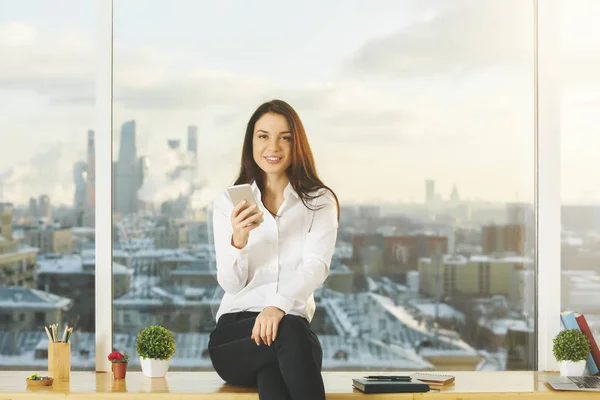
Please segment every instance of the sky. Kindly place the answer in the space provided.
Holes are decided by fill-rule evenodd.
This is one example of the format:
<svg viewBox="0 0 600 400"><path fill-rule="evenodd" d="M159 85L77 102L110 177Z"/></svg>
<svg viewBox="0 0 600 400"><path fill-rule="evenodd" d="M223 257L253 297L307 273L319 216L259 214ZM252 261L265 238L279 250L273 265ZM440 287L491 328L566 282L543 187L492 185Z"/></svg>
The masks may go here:
<svg viewBox="0 0 600 400"><path fill-rule="evenodd" d="M235 179L245 124L257 105L276 97L288 101L302 117L322 179L336 191L342 202L424 202L426 179L434 179L440 196L447 199L454 184L463 198L497 201L532 201L534 192L533 57L533 9L529 0L377 1L198 1L114 0L114 154L118 154L119 127L125 120L137 120L138 153L150 159L150 173L142 191L150 200L164 200L164 191L154 190L164 182L165 165L171 165L166 151L168 138L185 139L187 125L199 126L199 174L216 193ZM55 204L72 203L73 189L72 167L76 161L85 160L86 132L94 126L95 2L66 1L0 0L0 161L0 201L26 202L29 197L47 193ZM597 25L600 3L593 0L561 0L560 22L562 171L563 202L600 203L600 168L596 167L600 154L600 54L600 30Z"/></svg>

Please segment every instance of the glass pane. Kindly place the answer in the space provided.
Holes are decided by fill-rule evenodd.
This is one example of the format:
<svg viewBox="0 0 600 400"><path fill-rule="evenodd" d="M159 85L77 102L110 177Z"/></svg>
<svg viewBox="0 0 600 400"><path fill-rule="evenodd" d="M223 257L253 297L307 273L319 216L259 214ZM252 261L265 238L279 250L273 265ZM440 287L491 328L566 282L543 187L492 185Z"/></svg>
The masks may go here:
<svg viewBox="0 0 600 400"><path fill-rule="evenodd" d="M67 327L72 327L71 364L73 370L95 370L94 347L95 290L94 161L94 35L95 8L93 3L68 0L57 2L28 0L17 2L0 2L0 136L0 369L45 371L47 367L48 339L44 326L58 323L55 338L62 341Z"/></svg>
<svg viewBox="0 0 600 400"><path fill-rule="evenodd" d="M562 211L562 270L561 305L562 311L570 311L583 314L593 335L600 339L600 188L596 184L600 179L600 169L597 164L600 159L600 141L597 136L600 129L600 57L597 52L600 45L600 31L595 16L600 14L600 3L592 0L584 1L573 1L561 0L560 5L560 58L562 65L561 121Z"/></svg>
<svg viewBox="0 0 600 400"><path fill-rule="evenodd" d="M212 226L212 208L215 197L233 183L239 170L243 135L250 116L261 103L279 97L297 109L305 127L321 178L340 196L341 216L336 247L328 279L315 293L316 311L311 324L324 349L323 369L472 370L533 369L535 357L534 307L535 291L533 240L534 226L533 1L341 1L285 3L262 0L221 2L197 1L121 1L114 2L114 49L115 93L113 142L114 178L114 261L124 267L115 275L114 338L117 349L135 353L135 337L142 327L161 324L175 332L177 347L171 369L212 369L206 346L224 290L217 285Z"/></svg>

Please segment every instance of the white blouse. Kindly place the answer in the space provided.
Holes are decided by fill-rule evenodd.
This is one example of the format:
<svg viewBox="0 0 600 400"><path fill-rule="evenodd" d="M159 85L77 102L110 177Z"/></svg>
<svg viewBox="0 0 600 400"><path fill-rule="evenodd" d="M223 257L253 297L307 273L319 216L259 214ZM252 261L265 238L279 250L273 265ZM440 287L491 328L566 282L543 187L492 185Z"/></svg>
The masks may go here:
<svg viewBox="0 0 600 400"><path fill-rule="evenodd" d="M284 192L284 200L275 218L263 205L259 188L253 182L252 187L258 201L259 208L264 212L262 224L250 232L248 242L244 248L240 250L231 245L233 230L230 219L234 206L226 190L216 199L213 209L213 227L216 256L217 278L219 284L225 291L216 318L226 313L245 311L261 311L268 306L275 306L281 309L287 314L299 315L311 322L315 311L315 305L313 293L327 278L337 236L338 220L337 206L333 195L325 189L321 190L319 197L310 201L310 205L323 208L314 211L307 208L289 183Z"/></svg>

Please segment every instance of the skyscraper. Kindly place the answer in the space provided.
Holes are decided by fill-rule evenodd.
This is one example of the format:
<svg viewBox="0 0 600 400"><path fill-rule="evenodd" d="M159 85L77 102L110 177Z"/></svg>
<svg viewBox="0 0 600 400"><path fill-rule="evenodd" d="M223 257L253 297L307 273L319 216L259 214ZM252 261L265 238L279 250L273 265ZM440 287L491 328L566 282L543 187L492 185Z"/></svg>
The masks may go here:
<svg viewBox="0 0 600 400"><path fill-rule="evenodd" d="M52 220L52 211L50 199L48 195L41 195L39 198L38 203L39 217L44 218L46 218L50 223Z"/></svg>
<svg viewBox="0 0 600 400"><path fill-rule="evenodd" d="M87 151L87 192L87 200L89 207L93 210L95 207L95 135L93 130L88 130Z"/></svg>
<svg viewBox="0 0 600 400"><path fill-rule="evenodd" d="M87 174L87 163L81 161L74 164L73 169L73 179L75 186L74 202L73 205L77 212L84 212L87 202L87 184L86 180ZM30 199L30 214L34 214L33 210L35 209L35 213L37 213L37 206L34 198Z"/></svg>
<svg viewBox="0 0 600 400"><path fill-rule="evenodd" d="M119 156L118 160L115 164L116 169L115 174L114 194L115 198L115 211L122 214L127 214L136 213L138 208L138 200L137 193L143 182L143 177L142 160L137 157L136 140L136 122L134 120L123 123L121 129Z"/></svg>
<svg viewBox="0 0 600 400"><path fill-rule="evenodd" d="M87 178L86 185L87 191L86 203L84 213L84 225L90 227L95 227L95 152L95 134L93 130L88 130L87 137Z"/></svg>
<svg viewBox="0 0 600 400"><path fill-rule="evenodd" d="M34 217L38 217L39 215L39 211L37 201L34 197L31 197L29 201L29 205L28 212L29 216Z"/></svg>
<svg viewBox="0 0 600 400"><path fill-rule="evenodd" d="M188 126L188 144L187 148L188 152L193 153L193 157L192 164L193 166L192 175L195 176L197 168L198 157L197 150L198 152L197 145L197 127L192 125Z"/></svg>
<svg viewBox="0 0 600 400"><path fill-rule="evenodd" d="M197 128L198 127L190 125L192 126L188 126L188 146L187 150L192 153L197 157Z"/></svg>
<svg viewBox="0 0 600 400"><path fill-rule="evenodd" d="M12 240L12 204L8 203L0 203L0 235L6 240Z"/></svg>
<svg viewBox="0 0 600 400"><path fill-rule="evenodd" d="M435 184L434 180L426 180L426 202L427 204L431 204L434 202L435 198Z"/></svg>
<svg viewBox="0 0 600 400"><path fill-rule="evenodd" d="M176 139L167 139L168 147L173 150L176 150L180 148L180 140Z"/></svg>
<svg viewBox="0 0 600 400"><path fill-rule="evenodd" d="M458 193L458 190L456 185L453 185L452 191L450 196L450 200L451 202L456 203L460 201L460 197Z"/></svg>

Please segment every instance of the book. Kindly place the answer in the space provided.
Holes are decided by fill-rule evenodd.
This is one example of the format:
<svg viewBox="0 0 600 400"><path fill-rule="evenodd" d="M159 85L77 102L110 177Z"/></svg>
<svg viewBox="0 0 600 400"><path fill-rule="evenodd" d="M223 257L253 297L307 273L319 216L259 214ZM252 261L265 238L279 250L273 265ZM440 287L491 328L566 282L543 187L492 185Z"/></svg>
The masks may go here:
<svg viewBox="0 0 600 400"><path fill-rule="evenodd" d="M579 313L575 313L576 319L581 331L585 334L590 344L592 358L596 365L596 369L600 369L600 350L592 334L586 319L584 315Z"/></svg>
<svg viewBox="0 0 600 400"><path fill-rule="evenodd" d="M428 384L431 386L443 386L451 384L455 381L455 377L451 375L436 374L422 373L416 373L411 375L411 378Z"/></svg>
<svg viewBox="0 0 600 400"><path fill-rule="evenodd" d="M575 315L574 313L569 311L565 311L560 313L561 320L565 329L576 329L581 331ZM599 370L594 360L591 351L586 362L586 367L589 374L594 375L598 374Z"/></svg>
<svg viewBox="0 0 600 400"><path fill-rule="evenodd" d="M378 380L359 378L352 378L353 386L357 389L367 394L372 393L407 393L428 392L430 389L429 385L418 381L397 381L386 379L388 380Z"/></svg>

